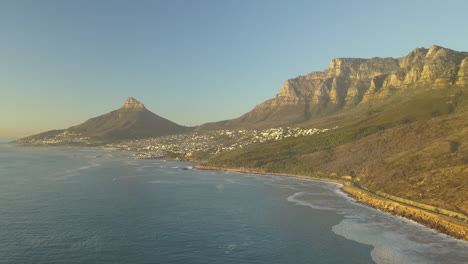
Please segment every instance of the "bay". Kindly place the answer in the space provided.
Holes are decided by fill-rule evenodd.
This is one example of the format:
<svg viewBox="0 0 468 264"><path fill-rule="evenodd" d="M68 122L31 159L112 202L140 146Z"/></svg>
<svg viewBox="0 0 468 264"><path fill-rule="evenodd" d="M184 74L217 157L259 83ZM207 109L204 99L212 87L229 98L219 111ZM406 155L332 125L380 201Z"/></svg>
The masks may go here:
<svg viewBox="0 0 468 264"><path fill-rule="evenodd" d="M358 204L339 192L336 184L274 176L241 174L229 172L205 171L190 169L193 164L158 160L136 160L119 153L96 148L39 148L17 147L1 143L0 151L0 263L465 263L468 258L468 247L466 242L450 238L406 220L388 215Z"/></svg>

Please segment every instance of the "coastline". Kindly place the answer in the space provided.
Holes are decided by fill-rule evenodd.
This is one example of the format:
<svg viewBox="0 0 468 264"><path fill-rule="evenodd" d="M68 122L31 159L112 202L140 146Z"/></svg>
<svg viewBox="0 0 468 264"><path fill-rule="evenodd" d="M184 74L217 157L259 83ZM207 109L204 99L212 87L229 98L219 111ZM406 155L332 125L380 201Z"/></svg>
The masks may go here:
<svg viewBox="0 0 468 264"><path fill-rule="evenodd" d="M194 166L194 169L205 170L226 171L236 172L250 174L270 175L277 176L281 176L295 178L312 180L316 180L318 181L336 183L336 184L345 185L345 181L343 181L336 179L331 179L321 178L309 176L304 176L292 174L282 173L275 173L265 172L257 169L239 168L228 168L222 167L208 166L199 164Z"/></svg>
<svg viewBox="0 0 468 264"><path fill-rule="evenodd" d="M209 166L201 164L193 165L193 169L205 170L228 171L250 174L268 175L279 176L335 183L340 185L339 191L352 198L358 203L362 204L383 212L393 215L399 216L412 221L441 233L460 240L468 241L468 222L433 211L412 205L407 202L403 202L370 192L362 188L358 188L350 181L343 179L333 179L284 173L272 173L263 171L258 169L244 168L232 168ZM197 161L188 159L189 162L197 163ZM175 161L183 161L181 160L172 160Z"/></svg>
<svg viewBox="0 0 468 264"><path fill-rule="evenodd" d="M464 221L451 217L439 214L407 204L376 195L362 189L357 188L349 182L344 180L313 177L282 173L269 173L257 169L239 168L230 168L200 165L194 165L194 169L206 170L229 171L250 174L255 174L281 176L294 178L314 180L318 181L335 183L341 185L339 190L353 199L358 203L371 207L375 209L392 215L396 215L415 222L438 232L460 240L468 241L468 223Z"/></svg>

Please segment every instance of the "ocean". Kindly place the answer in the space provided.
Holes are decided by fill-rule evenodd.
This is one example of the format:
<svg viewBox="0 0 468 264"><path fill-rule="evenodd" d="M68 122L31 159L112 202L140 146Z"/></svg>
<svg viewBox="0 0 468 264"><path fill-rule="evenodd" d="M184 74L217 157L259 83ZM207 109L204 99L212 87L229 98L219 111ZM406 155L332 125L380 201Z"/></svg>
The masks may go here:
<svg viewBox="0 0 468 264"><path fill-rule="evenodd" d="M191 163L156 160L139 160L127 157L125 153L96 148L80 148L14 147L3 141L0 145L0 263L202 263L399 263L468 263L468 243L448 237L404 219L386 214L356 203L338 191L337 184L275 176L242 174L230 172L192 170Z"/></svg>

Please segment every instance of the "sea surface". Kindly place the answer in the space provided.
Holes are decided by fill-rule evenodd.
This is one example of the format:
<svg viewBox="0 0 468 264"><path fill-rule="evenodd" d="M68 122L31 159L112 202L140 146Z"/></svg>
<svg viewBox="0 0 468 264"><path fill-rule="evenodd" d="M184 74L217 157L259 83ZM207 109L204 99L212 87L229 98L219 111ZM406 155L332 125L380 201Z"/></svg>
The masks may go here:
<svg viewBox="0 0 468 264"><path fill-rule="evenodd" d="M468 243L442 235L407 220L389 215L358 204L338 191L336 184L274 176L241 174L231 172L201 171L190 168L194 164L159 160L138 160L127 157L123 153L95 148L45 148L14 147L2 141L0 145L0 263L185 263L349 263L468 263Z"/></svg>

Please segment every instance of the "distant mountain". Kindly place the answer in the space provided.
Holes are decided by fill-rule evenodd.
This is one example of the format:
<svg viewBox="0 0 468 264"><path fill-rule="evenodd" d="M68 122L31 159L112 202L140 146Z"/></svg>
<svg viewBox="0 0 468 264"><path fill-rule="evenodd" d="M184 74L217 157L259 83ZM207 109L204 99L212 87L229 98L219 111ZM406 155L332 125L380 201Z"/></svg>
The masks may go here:
<svg viewBox="0 0 468 264"><path fill-rule="evenodd" d="M85 138L106 142L116 141L125 139L129 139L160 136L188 132L192 130L192 128L181 126L171 121L157 115L148 110L145 106L134 98L131 97L126 100L121 108L97 117L92 118L79 125L63 130L54 130L20 139L17 143L25 143L34 140L36 141L44 139L49 139L60 136L64 137Z"/></svg>
<svg viewBox="0 0 468 264"><path fill-rule="evenodd" d="M297 125L305 126L341 113L352 113L352 110L366 108L370 111L389 112L395 113L395 109L385 109L381 107L390 102L394 106L399 105L404 108L412 104L412 99L420 102L419 98L437 95L430 103L437 103L435 107L428 105L418 109L419 113L429 114L438 112L442 113L451 110L438 106L442 105L460 90L468 88L468 52L460 52L438 46L432 46L428 49L418 48L401 58L373 58L369 59L351 58L337 58L332 60L328 69L322 72L312 72L306 75L287 80L283 85L277 96L258 105L251 111L235 119L205 124L198 129L247 128L262 128ZM339 124L350 116L339 118L332 121L326 124ZM402 121L408 117L401 116ZM434 91L422 95L428 91Z"/></svg>

